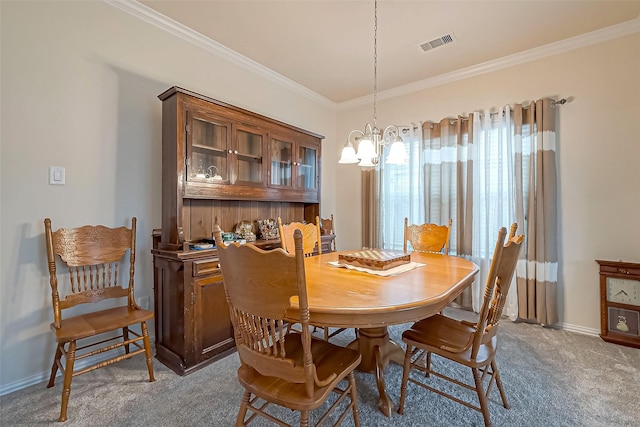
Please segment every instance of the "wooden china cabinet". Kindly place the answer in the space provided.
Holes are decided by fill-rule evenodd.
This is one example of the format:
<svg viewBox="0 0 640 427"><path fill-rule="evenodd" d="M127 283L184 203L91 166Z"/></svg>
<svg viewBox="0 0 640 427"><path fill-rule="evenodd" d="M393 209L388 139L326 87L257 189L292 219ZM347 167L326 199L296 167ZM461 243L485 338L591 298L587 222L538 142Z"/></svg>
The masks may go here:
<svg viewBox="0 0 640 427"><path fill-rule="evenodd" d="M284 222L301 221L313 222L320 211L321 136L178 87L173 87L159 95L162 105L162 228L154 231L153 257L154 263L154 278L156 358L179 374L184 375L234 351L235 346L216 249L192 250L193 245L209 241L212 237L213 225L218 224L225 231L233 231L239 222L281 217ZM271 240L255 242L265 248L278 247L280 242Z"/></svg>

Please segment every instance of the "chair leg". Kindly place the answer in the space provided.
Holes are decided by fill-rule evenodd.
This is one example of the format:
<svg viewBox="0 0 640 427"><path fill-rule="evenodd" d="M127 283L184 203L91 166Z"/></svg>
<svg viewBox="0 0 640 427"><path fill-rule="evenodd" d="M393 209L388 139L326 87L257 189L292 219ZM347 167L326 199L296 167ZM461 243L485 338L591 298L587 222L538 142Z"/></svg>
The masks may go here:
<svg viewBox="0 0 640 427"><path fill-rule="evenodd" d="M61 358L62 355L61 344L57 344L56 351L56 352L51 370L51 373L49 381L47 388L50 388L54 386L55 380L56 375L58 370L58 363Z"/></svg>
<svg viewBox="0 0 640 427"><path fill-rule="evenodd" d="M502 400L504 408L509 409L510 407L507 400L505 391L504 390L501 379L498 367L497 368L497 364L494 359L491 363L491 367L495 376L496 384L500 393Z"/></svg>
<svg viewBox="0 0 640 427"><path fill-rule="evenodd" d="M153 367L151 347L146 322L141 322L141 330L143 335L143 339L145 351L146 362L149 374L150 382L154 382L155 380Z"/></svg>
<svg viewBox="0 0 640 427"><path fill-rule="evenodd" d="M425 367L426 368L425 373L425 377L430 377L431 367L432 354L431 352L427 352L426 356Z"/></svg>
<svg viewBox="0 0 640 427"><path fill-rule="evenodd" d="M244 420L248 409L250 397L251 397L251 393L249 391L245 391L243 395L243 397L239 411L237 417L235 425L237 427L241 427L245 425Z"/></svg>
<svg viewBox="0 0 640 427"><path fill-rule="evenodd" d="M323 327L324 335L324 339L325 341L329 341L329 327Z"/></svg>
<svg viewBox="0 0 640 427"><path fill-rule="evenodd" d="M76 341L71 341L65 357L66 359L64 377L62 396L61 409L59 418L58 422L63 422L67 420L67 409L71 388L75 358L76 345Z"/></svg>
<svg viewBox="0 0 640 427"><path fill-rule="evenodd" d="M358 402L356 385L354 372L353 371L349 374L348 379L350 384L351 392L352 409L354 421L354 426L359 427L360 425L358 406Z"/></svg>
<svg viewBox="0 0 640 427"><path fill-rule="evenodd" d="M123 338L124 342L128 341L129 337L128 331L129 333L128 327L124 327L122 328ZM129 354L130 350L130 346L129 344L125 344L125 354Z"/></svg>
<svg viewBox="0 0 640 427"><path fill-rule="evenodd" d="M483 415L485 427L490 427L491 425L489 414L488 402L484 390L480 372L477 368L472 368L473 375L475 383L477 393L480 405L481 411Z"/></svg>
<svg viewBox="0 0 640 427"><path fill-rule="evenodd" d="M309 425L309 411L307 410L303 410L301 411L300 422L300 427L308 427Z"/></svg>
<svg viewBox="0 0 640 427"><path fill-rule="evenodd" d="M413 352L413 347L407 344L403 366L403 372L401 384L401 392L398 407L397 413L401 415L403 414L404 402L405 402L407 387L408 379L411 367L411 360Z"/></svg>

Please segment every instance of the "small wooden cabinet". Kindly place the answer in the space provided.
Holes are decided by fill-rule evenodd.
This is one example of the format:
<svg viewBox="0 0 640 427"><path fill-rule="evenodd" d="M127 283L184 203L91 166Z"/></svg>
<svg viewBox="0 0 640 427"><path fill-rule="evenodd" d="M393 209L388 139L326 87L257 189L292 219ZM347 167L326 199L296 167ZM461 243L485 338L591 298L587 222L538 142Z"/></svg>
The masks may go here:
<svg viewBox="0 0 640 427"><path fill-rule="evenodd" d="M235 346L216 250L190 250L189 243L211 238L215 223L226 231L234 231L239 222L281 217L283 222L302 221L313 222L320 213L321 136L178 87L173 87L159 95L162 105L162 228L154 232L153 250L156 344L156 358L178 373L184 375L233 351ZM265 241L260 243L271 248L275 241Z"/></svg>
<svg viewBox="0 0 640 427"><path fill-rule="evenodd" d="M153 249L155 277L154 284L156 358L180 375L184 375L228 354L235 349L232 327L229 316L221 273L218 264L217 254L215 250L199 251L178 251Z"/></svg>
<svg viewBox="0 0 640 427"><path fill-rule="evenodd" d="M600 291L601 337L605 341L633 347L640 348L640 264L635 263L600 260L596 260L600 267Z"/></svg>

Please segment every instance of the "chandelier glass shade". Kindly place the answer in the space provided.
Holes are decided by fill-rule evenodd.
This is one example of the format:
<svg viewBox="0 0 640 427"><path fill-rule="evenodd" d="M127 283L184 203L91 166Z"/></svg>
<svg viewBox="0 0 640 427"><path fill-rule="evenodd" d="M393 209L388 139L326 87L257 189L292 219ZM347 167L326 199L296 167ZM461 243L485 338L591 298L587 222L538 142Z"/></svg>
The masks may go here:
<svg viewBox="0 0 640 427"><path fill-rule="evenodd" d="M379 162L381 156L383 155L384 147L390 145L389 152L385 160L385 164L404 164L408 158L404 144L398 127L394 125L390 125L381 130L377 127L377 0L374 0L374 77L373 100L373 126L368 123L365 126L364 130L355 129L350 132L339 160L339 164L357 164L361 167L375 167ZM354 145L354 141L357 145L357 152Z"/></svg>

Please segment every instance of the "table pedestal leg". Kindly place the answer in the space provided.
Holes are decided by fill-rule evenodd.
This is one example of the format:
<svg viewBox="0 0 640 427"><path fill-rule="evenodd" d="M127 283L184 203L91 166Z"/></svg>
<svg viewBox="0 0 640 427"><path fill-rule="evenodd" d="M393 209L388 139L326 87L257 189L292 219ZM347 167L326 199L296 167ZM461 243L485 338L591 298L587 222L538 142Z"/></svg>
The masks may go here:
<svg viewBox="0 0 640 427"><path fill-rule="evenodd" d="M404 359L404 353L401 347L396 343L390 340L387 328L385 327L360 329L358 339L350 344L349 347L356 347L360 352L362 356L362 360L358 368L361 371L375 374L376 378L376 382L380 397L378 405L379 410L389 418L394 409L393 403L386 392L386 386L384 376L384 371L390 361L394 362L398 364L402 364Z"/></svg>

